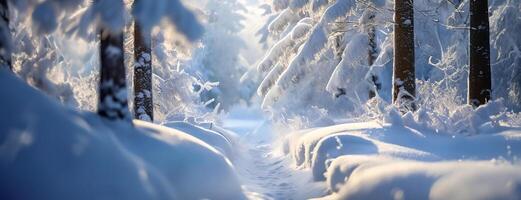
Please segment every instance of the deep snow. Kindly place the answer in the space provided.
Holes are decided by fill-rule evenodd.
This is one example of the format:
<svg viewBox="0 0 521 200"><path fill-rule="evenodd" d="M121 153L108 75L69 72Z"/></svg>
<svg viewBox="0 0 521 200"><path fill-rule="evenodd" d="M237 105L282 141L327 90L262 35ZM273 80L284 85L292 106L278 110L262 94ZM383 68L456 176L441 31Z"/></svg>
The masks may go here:
<svg viewBox="0 0 521 200"><path fill-rule="evenodd" d="M305 132L296 132L287 136L283 145L286 154L292 157L296 167L303 169L310 168L315 181L325 181L330 195L322 198L327 199L517 199L521 197L521 164L517 158L521 153L521 133L519 128L505 127L490 129L485 133L470 136L454 135L433 132L426 129L417 129L402 125L393 125L374 121L363 123L346 123L328 127L318 128ZM474 188L486 188L477 192Z"/></svg>
<svg viewBox="0 0 521 200"><path fill-rule="evenodd" d="M4 95L0 100L4 114L0 116L0 155L1 199L202 199L306 199L310 198L339 199L517 199L521 196L521 166L517 157L521 154L521 129L499 125L493 126L486 120L479 121L479 135L457 135L431 131L416 124L406 117L390 115L385 122L343 123L332 126L302 130L288 134L276 129L257 109L237 107L224 119L223 128L210 124L191 124L187 122L170 122L161 126L134 120L134 128L126 122L109 122L92 113L83 113L65 108L24 83L9 72L0 71L0 84L10 86L0 88L0 92ZM474 188L486 188L476 192Z"/></svg>
<svg viewBox="0 0 521 200"><path fill-rule="evenodd" d="M93 113L82 113L65 108L4 70L0 70L0 84L7 86L0 89L2 96L0 102L3 113L0 117L0 186L0 199L202 199L206 198L217 199L243 199L244 195L238 178L230 161L219 150L202 141L207 140L198 129L191 127L184 128L185 132L136 120L133 127L127 122L112 122L102 119ZM202 140L188 134L199 136Z"/></svg>
<svg viewBox="0 0 521 200"><path fill-rule="evenodd" d="M339 27L329 26L351 9L352 0L274 0L272 7L264 3L265 16L259 17L259 2L252 0L239 1L248 6L239 17L220 6L220 0L215 0L212 7L220 7L217 13L237 19L231 22L224 17L210 29L194 58L183 58L183 52L167 41L168 31L158 34L153 54L159 118L160 126L135 120L133 127L125 122L109 122L92 113L75 111L60 105L11 75L0 71L0 103L3 107L0 119L0 199L298 199L521 199L521 140L520 115L505 110L518 110L518 85L519 37L515 37L520 23L511 23L518 15L519 2L512 0L491 0L491 27L495 56L495 87L506 86L504 90L494 90L499 99L475 110L460 103L465 87L465 33L445 24L465 25L451 20L460 20L460 11L466 8L439 7L436 13L441 22L419 13L418 34L420 59L418 87L421 106L417 112L402 115L385 102L389 96L390 70L392 50L391 31L384 27L378 32L380 55L371 68L365 64L365 34L348 29L343 39L334 33ZM17 47L28 51L16 58L25 61L17 73L27 82L66 102L72 99L84 110L95 103L95 56L96 43L91 41L79 46L63 40L68 38L57 32L38 41L25 34L33 33L22 24L16 27L15 41L21 41ZM234 72L234 81L238 81L235 68L246 63L253 68L238 83L232 83L240 92L216 92L221 95L250 95L255 87L243 80L259 78L258 97L253 97L253 108L224 101L231 112L211 123L197 123L208 111L204 104L211 104L212 100L201 102L200 94L220 84L198 78L209 72L193 66L211 64L226 80ZM379 74L383 86L376 99L366 100L368 74ZM187 35L201 35L198 26L167 16ZM135 13L140 18L156 18L172 12L164 9L151 15L154 8L148 7ZM254 33L261 23L260 18L270 21L258 33L264 37L262 44L255 43ZM418 11L433 5L447 6L450 2L426 1L419 4ZM339 87L353 89L347 91L346 98L331 98ZM40 33L59 28L33 24ZM233 37L224 40L223 28L228 30L232 23ZM364 21L361 12L343 20ZM342 117L364 115L356 119L331 119L340 113ZM261 104L271 112L264 115L255 105ZM247 43L234 44L238 33ZM90 52L84 57L70 55L79 51ZM232 51L221 52L222 46L233 46ZM264 57L260 46L271 47ZM122 26L115 18L106 22ZM339 37L342 41L339 47L332 47ZM53 72L64 78L46 77ZM389 17L389 10L385 10L381 18ZM93 8L91 15L103 15ZM192 20L193 16L178 8ZM430 31L429 26L435 26L438 30ZM216 8L204 8L203 12ZM251 49L239 49L244 45Z"/></svg>

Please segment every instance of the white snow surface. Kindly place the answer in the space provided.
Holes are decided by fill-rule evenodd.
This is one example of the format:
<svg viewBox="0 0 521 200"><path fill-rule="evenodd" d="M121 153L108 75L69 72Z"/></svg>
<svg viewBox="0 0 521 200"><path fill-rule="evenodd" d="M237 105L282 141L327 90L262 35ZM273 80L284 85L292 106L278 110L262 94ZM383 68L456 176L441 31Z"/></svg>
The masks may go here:
<svg viewBox="0 0 521 200"><path fill-rule="evenodd" d="M0 73L0 83L9 86L0 89L3 95L0 101L3 106L3 113L0 117L0 177L0 199L202 199L206 198L217 199L241 199L245 198L231 162L214 147L184 132L140 121L134 121L134 127L126 122L109 122L92 113L81 113L65 108L24 83L10 73L3 70ZM185 131L194 131L192 128Z"/></svg>
<svg viewBox="0 0 521 200"><path fill-rule="evenodd" d="M521 192L521 164L518 159L521 154L521 133L519 128L507 127L483 127L481 135L452 135L404 125L409 123L406 116L402 120L394 119L394 124L384 123L376 121L359 123L347 123L288 134L283 143L283 151L292 158L295 167L305 170L310 169L315 181L325 181L329 194L320 199L519 199ZM476 187L484 190L475 191Z"/></svg>

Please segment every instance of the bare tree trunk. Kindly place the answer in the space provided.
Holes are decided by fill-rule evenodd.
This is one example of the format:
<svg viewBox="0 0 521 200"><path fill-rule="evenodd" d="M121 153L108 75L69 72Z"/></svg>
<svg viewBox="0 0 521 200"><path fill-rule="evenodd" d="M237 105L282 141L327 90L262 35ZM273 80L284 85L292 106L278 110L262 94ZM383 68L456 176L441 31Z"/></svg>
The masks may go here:
<svg viewBox="0 0 521 200"><path fill-rule="evenodd" d="M369 46L368 53L368 66L371 67L374 63L376 59L377 53L376 33L375 22L375 14L373 11L368 18L367 30L366 31L368 35ZM370 99L376 96L376 92L381 89L381 84L380 84L377 76L375 75L371 75L371 84L374 86L370 89L369 94L369 99Z"/></svg>
<svg viewBox="0 0 521 200"><path fill-rule="evenodd" d="M123 43L124 39L122 31L115 33L105 29L102 29L100 35L100 57L101 61L100 72L99 98L98 107L98 114L106 118L113 120L132 120L128 108L128 102L126 81L124 59L124 52Z"/></svg>
<svg viewBox="0 0 521 200"><path fill-rule="evenodd" d="M138 22L134 22L134 56L135 60L134 71L134 112L135 118L142 120L149 121L153 121L153 103L152 74L151 51L151 32L144 30L139 26Z"/></svg>
<svg viewBox="0 0 521 200"><path fill-rule="evenodd" d="M11 36L9 28L9 10L7 0L0 0L0 68L5 68L11 70L12 70L11 55Z"/></svg>
<svg viewBox="0 0 521 200"><path fill-rule="evenodd" d="M468 90L468 103L476 107L486 103L491 99L491 77L490 58L489 27L488 4L488 0L470 0L470 50Z"/></svg>
<svg viewBox="0 0 521 200"><path fill-rule="evenodd" d="M395 0L394 31L394 57L393 80L393 103L398 103L403 108L407 110L413 111L416 109L415 100L415 59L414 36L414 21L413 0Z"/></svg>

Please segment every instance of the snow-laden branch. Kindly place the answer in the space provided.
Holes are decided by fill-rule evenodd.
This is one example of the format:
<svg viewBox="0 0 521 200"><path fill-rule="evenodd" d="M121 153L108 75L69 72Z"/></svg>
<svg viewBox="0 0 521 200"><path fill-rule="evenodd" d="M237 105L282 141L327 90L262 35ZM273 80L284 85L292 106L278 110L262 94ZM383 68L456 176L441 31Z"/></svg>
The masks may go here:
<svg viewBox="0 0 521 200"><path fill-rule="evenodd" d="M282 11L278 14L278 15L268 26L268 30L270 33L274 33L276 34L284 31L284 29L292 24L296 23L299 19L298 13L293 12L291 9L286 9Z"/></svg>
<svg viewBox="0 0 521 200"><path fill-rule="evenodd" d="M135 1L135 5L133 6L132 13L136 20L140 23L142 27L149 29L158 24L164 18L168 19L176 28L176 30L185 35L188 39L192 41L201 37L203 33L204 29L197 19L195 15L188 9L178 0L156 0L152 1L148 0L138 0L140 1Z"/></svg>
<svg viewBox="0 0 521 200"><path fill-rule="evenodd" d="M291 32L290 32L270 49L268 54L264 57L257 67L258 71L265 72L269 70L273 66L282 58L286 56L288 50L295 46L297 40L301 40L309 31L312 28L310 24L310 18L304 18L293 28Z"/></svg>
<svg viewBox="0 0 521 200"><path fill-rule="evenodd" d="M343 89L350 88L350 91L356 92L356 89L360 86L364 87L368 85L368 82L364 81L365 74L369 68L367 60L369 49L369 42L367 34L361 33L354 33L354 35L350 37L350 40L346 46L342 56L342 60L340 62L336 67L327 84L326 89L329 92L333 94L337 93L339 89Z"/></svg>
<svg viewBox="0 0 521 200"><path fill-rule="evenodd" d="M289 5L289 8L295 11L297 11L301 9L306 6L309 2L311 0L292 0Z"/></svg>
<svg viewBox="0 0 521 200"><path fill-rule="evenodd" d="M292 85L299 82L299 79L310 70L305 67L308 63L312 62L315 58L326 46L331 29L330 24L340 17L345 15L351 10L355 3L355 0L339 0L327 9L317 25L316 24L309 38L303 45L303 46L295 57L290 63L287 70L283 72L277 83L283 90L286 89Z"/></svg>

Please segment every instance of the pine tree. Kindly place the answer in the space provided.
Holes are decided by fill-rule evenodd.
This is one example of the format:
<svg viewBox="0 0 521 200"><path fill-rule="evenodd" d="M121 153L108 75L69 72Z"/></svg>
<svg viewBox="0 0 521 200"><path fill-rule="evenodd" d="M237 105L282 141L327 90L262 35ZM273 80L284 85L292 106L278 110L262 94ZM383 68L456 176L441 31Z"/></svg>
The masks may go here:
<svg viewBox="0 0 521 200"><path fill-rule="evenodd" d="M415 97L415 60L414 37L414 21L413 0L395 0L394 29L394 57L393 80L393 103L397 103L407 110L415 110L416 108L414 101Z"/></svg>
<svg viewBox="0 0 521 200"><path fill-rule="evenodd" d="M100 72L99 98L98 109L98 114L106 118L113 120L130 120L131 118L128 108L126 78L125 74L124 55L123 43L124 39L123 32L122 30L115 32L102 27L100 34L100 57L101 61Z"/></svg>
<svg viewBox="0 0 521 200"><path fill-rule="evenodd" d="M134 24L134 56L135 60L134 69L134 112L135 118L142 120L149 121L153 121L153 109L152 74L151 51L151 35L149 30L141 28L141 27L137 21Z"/></svg>
<svg viewBox="0 0 521 200"><path fill-rule="evenodd" d="M488 0L470 0L470 49L468 89L468 103L474 106L478 106L486 103L491 97L491 79L490 56L489 26L488 5Z"/></svg>
<svg viewBox="0 0 521 200"><path fill-rule="evenodd" d="M10 41L11 39L9 27L9 9L7 0L0 0L0 68L6 68L12 70Z"/></svg>
<svg viewBox="0 0 521 200"><path fill-rule="evenodd" d="M375 20L376 16L374 12L370 12L366 26L366 31L368 35L369 46L368 53L368 65L369 67L373 65L376 59L377 53L376 33ZM369 94L369 98L372 98L376 96L376 94L377 90L381 89L381 84L380 84L377 76L373 75L371 77L371 83L374 87L370 89Z"/></svg>

